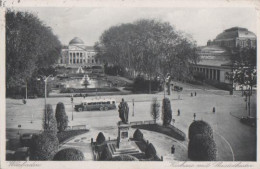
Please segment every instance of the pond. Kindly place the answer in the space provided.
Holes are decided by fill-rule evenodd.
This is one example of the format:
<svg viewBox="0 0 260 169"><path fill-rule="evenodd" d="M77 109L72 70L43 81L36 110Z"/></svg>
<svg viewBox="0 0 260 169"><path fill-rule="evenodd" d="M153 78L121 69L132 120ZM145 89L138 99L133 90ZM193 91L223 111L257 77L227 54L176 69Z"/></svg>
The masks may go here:
<svg viewBox="0 0 260 169"><path fill-rule="evenodd" d="M99 88L110 87L110 83L106 80L102 78L90 78L86 81L88 81L88 85L87 85L84 84L84 79L82 78L71 78L67 79L61 82L62 85L67 88L86 88L86 85L88 87L87 88Z"/></svg>

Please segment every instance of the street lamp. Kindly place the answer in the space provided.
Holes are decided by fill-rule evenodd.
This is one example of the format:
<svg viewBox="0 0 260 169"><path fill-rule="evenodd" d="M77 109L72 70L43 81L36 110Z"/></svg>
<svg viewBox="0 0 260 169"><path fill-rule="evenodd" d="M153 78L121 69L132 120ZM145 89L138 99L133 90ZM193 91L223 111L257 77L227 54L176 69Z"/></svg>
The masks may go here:
<svg viewBox="0 0 260 169"><path fill-rule="evenodd" d="M54 77L52 76L54 75L44 76L40 75L40 78L36 79L39 80L43 80L45 83L45 120L44 124L45 122L44 126L44 130L46 126L46 117L47 111L46 106L47 92L47 83L49 78L52 78L52 81Z"/></svg>
<svg viewBox="0 0 260 169"><path fill-rule="evenodd" d="M159 73L160 75L163 79L163 84L164 96L165 99L165 86L166 82L169 82L170 78L170 76L168 72L165 77L163 74ZM158 78L159 80L159 77Z"/></svg>

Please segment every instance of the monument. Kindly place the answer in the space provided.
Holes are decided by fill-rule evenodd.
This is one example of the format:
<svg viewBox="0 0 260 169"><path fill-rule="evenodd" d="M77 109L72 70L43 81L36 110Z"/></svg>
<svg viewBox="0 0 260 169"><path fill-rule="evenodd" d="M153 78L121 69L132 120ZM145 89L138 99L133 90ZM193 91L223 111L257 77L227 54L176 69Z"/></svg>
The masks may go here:
<svg viewBox="0 0 260 169"><path fill-rule="evenodd" d="M127 102L123 101L125 100L123 98L118 107L119 111L119 116L121 120L117 123L118 127L118 134L117 141L116 145L111 143L108 143L108 147L110 152L111 152L112 157L115 156L117 156L123 154L134 154L141 153L141 152L135 142L130 140L129 133L129 129L131 126L128 122L129 108Z"/></svg>

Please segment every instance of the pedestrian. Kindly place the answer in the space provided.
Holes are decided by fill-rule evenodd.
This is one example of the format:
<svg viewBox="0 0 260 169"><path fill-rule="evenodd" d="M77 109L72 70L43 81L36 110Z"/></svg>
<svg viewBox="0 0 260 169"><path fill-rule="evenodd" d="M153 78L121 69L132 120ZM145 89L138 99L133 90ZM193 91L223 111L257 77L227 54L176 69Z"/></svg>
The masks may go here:
<svg viewBox="0 0 260 169"><path fill-rule="evenodd" d="M22 102L23 100L23 104L26 104L26 99L23 98Z"/></svg>
<svg viewBox="0 0 260 169"><path fill-rule="evenodd" d="M195 91L195 95L196 97L196 93Z"/></svg>
<svg viewBox="0 0 260 169"><path fill-rule="evenodd" d="M196 113L194 113L193 118L194 116L194 120L195 122L196 114Z"/></svg>
<svg viewBox="0 0 260 169"><path fill-rule="evenodd" d="M193 93L191 93L191 97L193 97Z"/></svg>
<svg viewBox="0 0 260 169"><path fill-rule="evenodd" d="M85 93L83 96L84 100L86 96L86 95Z"/></svg>
<svg viewBox="0 0 260 169"><path fill-rule="evenodd" d="M180 116L180 110L178 108L178 116Z"/></svg>

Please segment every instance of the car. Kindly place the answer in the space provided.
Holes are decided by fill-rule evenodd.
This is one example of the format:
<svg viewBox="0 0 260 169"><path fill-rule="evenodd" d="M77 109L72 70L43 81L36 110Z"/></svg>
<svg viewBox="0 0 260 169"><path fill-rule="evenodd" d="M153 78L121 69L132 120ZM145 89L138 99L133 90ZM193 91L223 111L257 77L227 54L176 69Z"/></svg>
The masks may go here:
<svg viewBox="0 0 260 169"><path fill-rule="evenodd" d="M30 153L29 147L21 147L17 149L14 154L14 160L19 161L29 161Z"/></svg>
<svg viewBox="0 0 260 169"><path fill-rule="evenodd" d="M257 126L256 125L256 118L254 117L250 117L246 116L248 117L242 116L240 120L241 122L247 125L249 125L253 127Z"/></svg>
<svg viewBox="0 0 260 169"><path fill-rule="evenodd" d="M15 151L10 150L6 150L6 160L9 161L13 161L14 159L14 157Z"/></svg>
<svg viewBox="0 0 260 169"><path fill-rule="evenodd" d="M106 110L116 109L116 101L113 99L105 99L103 100L99 99L95 99L93 100L85 100L81 102L81 103L74 106L74 109L79 112L83 111L98 110L102 111L104 110L108 111Z"/></svg>
<svg viewBox="0 0 260 169"><path fill-rule="evenodd" d="M31 144L31 140L34 134L32 133L25 133L20 136L20 141L23 147L24 146L29 146Z"/></svg>

